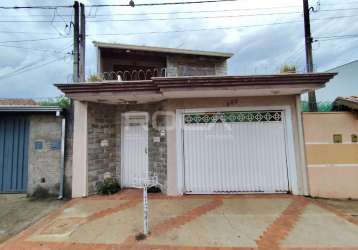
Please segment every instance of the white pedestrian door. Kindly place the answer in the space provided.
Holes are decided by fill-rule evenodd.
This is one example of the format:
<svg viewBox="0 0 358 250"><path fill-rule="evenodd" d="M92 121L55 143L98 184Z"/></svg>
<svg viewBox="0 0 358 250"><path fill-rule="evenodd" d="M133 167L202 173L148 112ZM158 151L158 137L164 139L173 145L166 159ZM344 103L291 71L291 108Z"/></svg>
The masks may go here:
<svg viewBox="0 0 358 250"><path fill-rule="evenodd" d="M284 111L257 111L241 112L214 112L188 113L184 114L183 146L184 152L184 184L186 193L244 192L266 192L270 193L285 192L289 190L286 156L285 128Z"/></svg>
<svg viewBox="0 0 358 250"><path fill-rule="evenodd" d="M138 187L140 181L148 177L148 130L147 115L140 113L127 113L123 116L122 123L122 165L121 178L123 187Z"/></svg>

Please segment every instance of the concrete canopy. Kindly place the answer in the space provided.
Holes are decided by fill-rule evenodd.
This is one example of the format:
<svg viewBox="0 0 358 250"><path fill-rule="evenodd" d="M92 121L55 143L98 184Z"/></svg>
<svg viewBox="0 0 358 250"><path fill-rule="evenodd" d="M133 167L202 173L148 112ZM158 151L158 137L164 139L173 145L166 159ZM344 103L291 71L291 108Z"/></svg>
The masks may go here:
<svg viewBox="0 0 358 250"><path fill-rule="evenodd" d="M155 77L150 80L142 81L112 81L90 82L74 84L56 84L56 86L68 96L76 100L116 104L117 103L128 103L133 104L159 101L167 99L182 98L211 97L255 96L294 95L317 89L324 87L326 83L336 75L335 73L313 73L311 74L290 74L268 75L230 76L211 76L189 77Z"/></svg>

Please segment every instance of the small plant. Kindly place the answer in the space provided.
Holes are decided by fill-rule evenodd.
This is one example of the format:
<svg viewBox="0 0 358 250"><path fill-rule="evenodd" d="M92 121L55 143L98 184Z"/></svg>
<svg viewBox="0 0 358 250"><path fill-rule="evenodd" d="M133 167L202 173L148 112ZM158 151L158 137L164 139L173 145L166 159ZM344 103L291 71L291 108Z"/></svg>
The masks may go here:
<svg viewBox="0 0 358 250"><path fill-rule="evenodd" d="M136 235L135 238L137 241L141 241L146 239L147 237L144 233L140 233Z"/></svg>
<svg viewBox="0 0 358 250"><path fill-rule="evenodd" d="M102 76L94 74L93 74L89 75L89 76L87 80L89 82L99 82L103 80Z"/></svg>
<svg viewBox="0 0 358 250"><path fill-rule="evenodd" d="M152 187L149 187L147 191L149 192L147 193L161 193L161 191L160 187L154 186L150 186Z"/></svg>
<svg viewBox="0 0 358 250"><path fill-rule="evenodd" d="M280 68L280 73L296 73L296 67L295 65L285 64Z"/></svg>
<svg viewBox="0 0 358 250"><path fill-rule="evenodd" d="M116 179L114 178L107 178L103 180L105 181L101 181L96 184L97 193L103 195L110 195L118 192L119 190L120 192L120 186Z"/></svg>

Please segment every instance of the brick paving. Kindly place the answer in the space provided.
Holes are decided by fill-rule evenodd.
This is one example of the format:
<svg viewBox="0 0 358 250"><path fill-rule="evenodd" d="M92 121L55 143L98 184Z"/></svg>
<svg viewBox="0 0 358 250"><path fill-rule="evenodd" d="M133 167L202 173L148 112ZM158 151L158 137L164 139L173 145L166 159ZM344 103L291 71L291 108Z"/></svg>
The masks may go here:
<svg viewBox="0 0 358 250"><path fill-rule="evenodd" d="M174 249L182 250L201 249L292 249L358 249L358 245L340 246L329 245L322 247L313 246L284 248L281 243L293 230L305 212L308 205L322 208L330 215L344 220L348 224L346 233L353 233L347 230L358 230L358 220L318 201L297 196L285 195L207 195L169 197L158 194L151 194L149 199L160 207L171 202L177 202L172 207L182 205L181 209L173 211L156 211L158 217L165 212L171 216L165 216L151 225L151 235L143 241L137 241L135 237L140 226L134 230L125 228L132 223L130 220L140 221L137 217L142 214L135 214L141 204L141 192L137 190L125 190L118 194L110 196L95 196L88 198L71 200L61 208L54 211L48 216L0 246L0 249L39 249L43 250L62 249L74 250L91 249L101 250L120 249ZM100 222L105 219L115 222L117 216L124 212L128 213L128 221L122 221L124 233L130 234L124 240L117 243L99 243L87 238L85 242L66 236L62 238L51 237L51 232L58 230L68 230L64 225L60 226L61 217L67 209L73 208L84 202L106 202L115 200L126 201L110 207L105 207L89 214L84 218L74 217L70 219L78 235L86 224L100 227ZM265 225L259 237L255 238L256 246L249 246L244 244L245 240L231 239L227 232L220 232L218 224L216 228L215 220L220 216L228 216L228 223L240 220L241 218L253 220L261 225ZM228 238L228 242L214 242L217 246L212 246L213 242L206 239L198 240L201 234L192 235L193 240L179 244L180 232L187 230L204 217L213 219L214 223L208 221L207 225L195 225L204 229L208 225L218 229L216 233ZM167 233L177 233L170 244L157 244ZM51 240L39 240L42 233L47 233ZM235 225L247 230L258 228L248 225ZM266 214L265 209L275 211L275 214ZM281 210L277 210L276 205L281 200ZM234 245L229 247L222 247L230 243ZM239 236L250 238L248 234ZM112 224L103 224L108 228ZM168 205L162 209L170 209ZM344 232L337 232L337 234L344 234ZM86 237L85 230L82 235ZM238 241L243 243L235 245Z"/></svg>

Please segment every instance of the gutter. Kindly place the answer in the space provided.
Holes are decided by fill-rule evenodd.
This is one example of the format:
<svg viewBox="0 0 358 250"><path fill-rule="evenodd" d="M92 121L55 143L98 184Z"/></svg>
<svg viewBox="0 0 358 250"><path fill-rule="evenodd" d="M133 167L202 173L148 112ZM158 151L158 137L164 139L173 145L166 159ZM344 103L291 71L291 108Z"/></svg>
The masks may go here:
<svg viewBox="0 0 358 250"><path fill-rule="evenodd" d="M41 112L45 112L49 113L50 112L55 112L56 114L56 116L58 116L62 110L62 108L55 106L36 106L22 105L24 106L18 105L20 106L12 105L2 105L4 106L0 106L0 112L34 112L32 113Z"/></svg>
<svg viewBox="0 0 358 250"><path fill-rule="evenodd" d="M65 165L64 163L65 143L65 137L66 119L64 118L62 118L61 131L61 147L60 166L60 187L58 199L63 199L64 195L64 169Z"/></svg>

